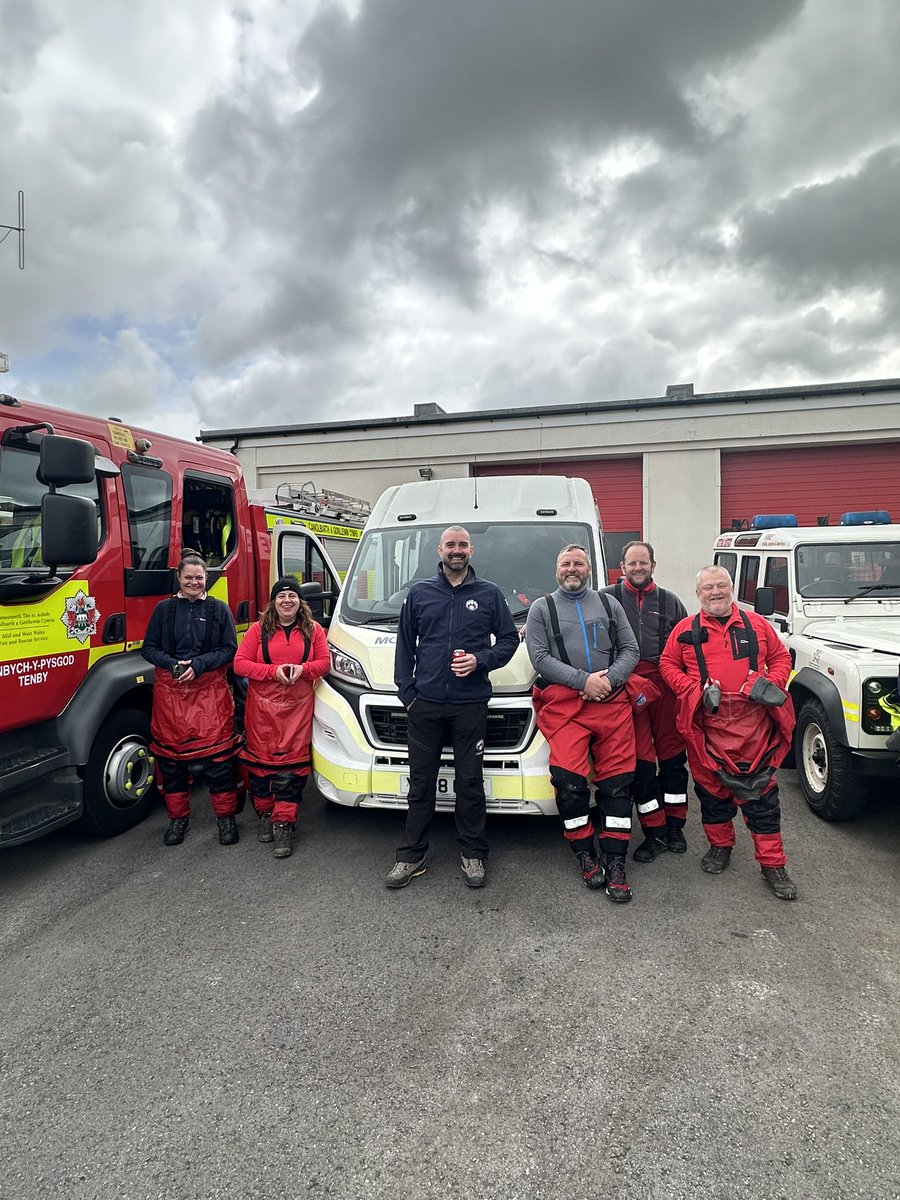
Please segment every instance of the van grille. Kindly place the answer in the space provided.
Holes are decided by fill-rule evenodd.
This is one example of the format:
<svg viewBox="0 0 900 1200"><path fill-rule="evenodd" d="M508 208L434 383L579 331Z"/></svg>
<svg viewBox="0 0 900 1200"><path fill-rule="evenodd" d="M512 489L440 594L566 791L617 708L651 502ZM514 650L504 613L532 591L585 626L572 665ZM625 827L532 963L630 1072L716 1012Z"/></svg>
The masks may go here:
<svg viewBox="0 0 900 1200"><path fill-rule="evenodd" d="M525 737L532 717L531 709L488 710L485 745L486 752L512 749L520 744ZM405 746L407 739L407 714L404 708L372 706L366 709L371 731L377 743L388 746Z"/></svg>

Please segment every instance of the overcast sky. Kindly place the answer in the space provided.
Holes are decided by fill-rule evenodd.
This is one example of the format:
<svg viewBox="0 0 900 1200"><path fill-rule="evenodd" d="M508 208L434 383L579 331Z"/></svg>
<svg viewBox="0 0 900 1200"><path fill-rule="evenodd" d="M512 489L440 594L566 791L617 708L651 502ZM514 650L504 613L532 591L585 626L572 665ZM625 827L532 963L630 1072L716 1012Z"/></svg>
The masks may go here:
<svg viewBox="0 0 900 1200"><path fill-rule="evenodd" d="M220 0L0 0L0 224L17 224L17 190L25 192L26 268L20 272L15 233L0 244L0 347L12 360L0 390L192 436L204 429L409 414L416 402L434 401L451 411L655 396L681 381L707 391L900 376L900 4L895 0L481 0L248 1L245 7Z"/></svg>

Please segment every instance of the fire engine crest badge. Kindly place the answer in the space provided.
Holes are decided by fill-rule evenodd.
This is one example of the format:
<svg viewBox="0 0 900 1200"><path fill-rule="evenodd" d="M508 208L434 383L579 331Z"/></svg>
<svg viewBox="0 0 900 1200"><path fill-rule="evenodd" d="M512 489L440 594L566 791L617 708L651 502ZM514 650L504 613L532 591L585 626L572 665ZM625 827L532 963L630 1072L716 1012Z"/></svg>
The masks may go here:
<svg viewBox="0 0 900 1200"><path fill-rule="evenodd" d="M60 619L66 626L68 638L76 638L82 645L92 636L97 633L98 622L101 616L94 597L86 595L83 590L79 590L74 597L67 597L65 610Z"/></svg>

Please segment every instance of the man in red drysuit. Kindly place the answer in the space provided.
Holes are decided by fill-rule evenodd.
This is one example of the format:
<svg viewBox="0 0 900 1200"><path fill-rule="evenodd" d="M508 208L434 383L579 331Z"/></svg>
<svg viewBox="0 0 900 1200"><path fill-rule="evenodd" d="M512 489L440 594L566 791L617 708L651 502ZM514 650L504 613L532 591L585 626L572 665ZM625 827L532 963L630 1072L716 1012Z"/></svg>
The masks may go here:
<svg viewBox="0 0 900 1200"><path fill-rule="evenodd" d="M794 723L793 704L784 691L791 671L791 659L773 626L761 616L740 610L734 602L731 576L721 567L709 566L697 573L697 592L701 612L680 622L671 633L659 662L663 680L677 694L677 726L684 737L704 827L710 846L700 865L707 873L720 874L728 864L735 840L733 819L739 807L751 834L764 880L779 899L794 900L798 890L785 869L786 859L781 836L779 795L774 773L788 751Z"/></svg>

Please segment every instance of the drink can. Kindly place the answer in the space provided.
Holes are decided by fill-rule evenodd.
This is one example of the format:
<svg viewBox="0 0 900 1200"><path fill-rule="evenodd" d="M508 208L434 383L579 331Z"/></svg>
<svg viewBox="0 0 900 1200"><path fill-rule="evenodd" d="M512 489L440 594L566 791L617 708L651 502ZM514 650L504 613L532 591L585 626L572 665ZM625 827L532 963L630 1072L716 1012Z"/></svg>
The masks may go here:
<svg viewBox="0 0 900 1200"><path fill-rule="evenodd" d="M454 649L452 652L452 661L457 661L466 655L467 652L463 649Z"/></svg>

